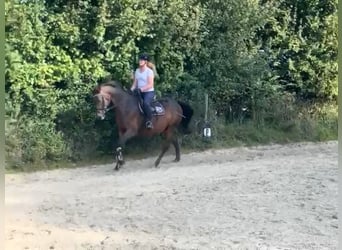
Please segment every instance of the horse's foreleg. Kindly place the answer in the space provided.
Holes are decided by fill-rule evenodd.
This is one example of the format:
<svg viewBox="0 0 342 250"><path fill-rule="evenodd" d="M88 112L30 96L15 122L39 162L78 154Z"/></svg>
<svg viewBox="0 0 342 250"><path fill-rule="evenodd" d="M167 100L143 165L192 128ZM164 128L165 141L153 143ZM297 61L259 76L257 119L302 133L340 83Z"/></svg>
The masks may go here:
<svg viewBox="0 0 342 250"><path fill-rule="evenodd" d="M122 165L124 165L124 161L122 151L122 147L120 146L119 145L116 149L115 155L116 159L116 163L115 170L119 170Z"/></svg>
<svg viewBox="0 0 342 250"><path fill-rule="evenodd" d="M126 143L128 139L132 138L135 134L133 130L127 130L125 133L119 134L119 146L117 147L115 152L116 162L115 170L119 170L124 163L125 163L122 151L125 146Z"/></svg>

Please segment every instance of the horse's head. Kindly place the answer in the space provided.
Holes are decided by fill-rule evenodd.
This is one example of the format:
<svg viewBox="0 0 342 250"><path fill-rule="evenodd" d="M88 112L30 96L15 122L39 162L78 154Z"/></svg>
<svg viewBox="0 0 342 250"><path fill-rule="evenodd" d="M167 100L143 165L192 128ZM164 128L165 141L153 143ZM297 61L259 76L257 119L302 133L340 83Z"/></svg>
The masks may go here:
<svg viewBox="0 0 342 250"><path fill-rule="evenodd" d="M96 110L96 116L102 120L105 118L105 115L108 110L110 105L112 102L112 98L111 93L107 90L109 89L102 87L104 86L97 86L94 91L93 94L93 99L95 104Z"/></svg>

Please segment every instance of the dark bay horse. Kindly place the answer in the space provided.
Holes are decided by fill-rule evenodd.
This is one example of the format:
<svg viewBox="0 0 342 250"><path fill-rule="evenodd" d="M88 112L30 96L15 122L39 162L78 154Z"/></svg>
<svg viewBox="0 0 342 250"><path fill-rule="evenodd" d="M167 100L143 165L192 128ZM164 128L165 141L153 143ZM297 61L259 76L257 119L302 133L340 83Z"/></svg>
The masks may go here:
<svg viewBox="0 0 342 250"><path fill-rule="evenodd" d="M151 137L157 135L163 135L164 139L162 147L162 151L155 162L155 167L157 167L166 151L167 151L172 143L175 148L176 157L175 161L180 161L180 148L177 136L176 130L186 133L189 132L188 126L193 114L193 110L188 104L168 98L159 100L159 102L164 107L164 111L163 115L153 115L152 121L153 125L153 129L149 129L145 128L144 116L139 108L139 98L132 93L125 91L120 84L114 81L111 81L97 86L93 91L97 117L103 119L105 118L105 114L112 106L115 110L115 117L118 128L119 138L119 144L116 150L116 163L115 170L118 170L124 163L122 151L128 139L136 136L147 137Z"/></svg>

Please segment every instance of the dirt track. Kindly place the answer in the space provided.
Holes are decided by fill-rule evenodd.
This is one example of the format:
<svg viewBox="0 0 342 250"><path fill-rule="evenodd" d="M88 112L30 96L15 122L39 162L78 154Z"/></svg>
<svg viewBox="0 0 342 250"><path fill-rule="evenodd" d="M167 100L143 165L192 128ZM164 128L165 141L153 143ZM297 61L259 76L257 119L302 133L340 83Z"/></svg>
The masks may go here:
<svg viewBox="0 0 342 250"><path fill-rule="evenodd" d="M310 143L243 148L237 148L182 155L181 163L173 163L173 155L165 156L158 170L152 167L156 157L140 160L129 161L119 172L112 171L113 165L92 166L85 168L58 170L25 174L6 175L6 249L175 249L337 249L338 222L337 217L337 141L317 144Z"/></svg>

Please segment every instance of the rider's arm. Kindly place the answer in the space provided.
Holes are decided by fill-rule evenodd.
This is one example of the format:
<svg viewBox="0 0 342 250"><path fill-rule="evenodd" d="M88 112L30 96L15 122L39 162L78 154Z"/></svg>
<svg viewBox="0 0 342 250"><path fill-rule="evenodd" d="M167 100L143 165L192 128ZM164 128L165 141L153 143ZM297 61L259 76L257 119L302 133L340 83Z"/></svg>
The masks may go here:
<svg viewBox="0 0 342 250"><path fill-rule="evenodd" d="M137 86L137 81L134 75L133 76L133 83L131 87L132 92Z"/></svg>

